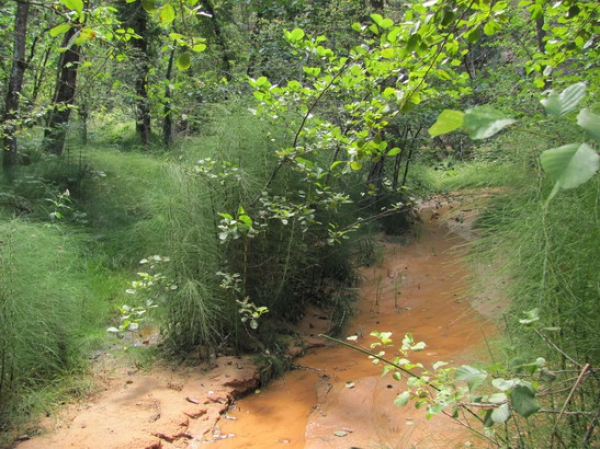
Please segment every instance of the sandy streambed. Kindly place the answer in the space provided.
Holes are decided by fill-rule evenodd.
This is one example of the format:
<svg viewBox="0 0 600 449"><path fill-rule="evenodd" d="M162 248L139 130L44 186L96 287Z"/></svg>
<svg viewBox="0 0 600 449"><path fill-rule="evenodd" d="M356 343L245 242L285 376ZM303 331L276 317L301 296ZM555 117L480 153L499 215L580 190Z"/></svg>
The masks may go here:
<svg viewBox="0 0 600 449"><path fill-rule="evenodd" d="M367 357L351 349L322 341L325 346L312 349L296 362L298 369L275 381L258 394L252 395L236 403L230 415L235 419L220 423L220 431L226 435L236 435L215 444L219 449L284 447L313 449L328 448L452 448L472 444L482 448L481 442L475 444L473 436L444 416L425 419L425 412L412 407L396 408L392 402L404 386L390 377L382 377L380 368L374 366ZM440 221L449 211L448 205L434 202L422 210L423 228L411 243L403 245L382 237L380 243L385 248L381 265L362 269L363 282L355 314L345 334L359 336L357 343L367 346L376 340L369 336L371 331L392 331L398 344L406 332L412 332L416 341L426 341L427 349L411 358L428 366L439 360L460 364L472 362L472 358L481 355L483 336L494 332L494 327L465 300L467 271L460 253L452 249L465 241ZM462 223L470 218L464 214L459 217ZM455 212L460 212L460 204L454 204Z"/></svg>
<svg viewBox="0 0 600 449"><path fill-rule="evenodd" d="M366 356L351 349L317 339L319 311L311 311L302 330L313 346L305 355L295 361L296 368L260 390L258 372L248 359L220 358L205 367L156 367L148 371L133 369L129 366L111 366L98 371L99 392L82 403L68 406L64 412L41 423L42 434L18 443L18 449L122 449L215 447L219 449L258 448L426 448L485 447L444 415L426 421L423 411L412 407L396 408L392 401L402 389L402 384L382 374ZM412 332L416 341L426 341L427 349L411 358L426 365L441 360L460 365L480 356L484 333L493 334L494 327L464 299L467 272L460 253L451 249L464 241L440 222L449 208L433 202L422 209L423 227L407 246L382 237L383 259L382 264L361 269L362 281L355 314L346 330L346 335L358 335L357 343L367 346L375 340L368 335L372 330L393 332L395 341L399 343L406 332ZM241 391L253 392L242 399L234 400Z"/></svg>

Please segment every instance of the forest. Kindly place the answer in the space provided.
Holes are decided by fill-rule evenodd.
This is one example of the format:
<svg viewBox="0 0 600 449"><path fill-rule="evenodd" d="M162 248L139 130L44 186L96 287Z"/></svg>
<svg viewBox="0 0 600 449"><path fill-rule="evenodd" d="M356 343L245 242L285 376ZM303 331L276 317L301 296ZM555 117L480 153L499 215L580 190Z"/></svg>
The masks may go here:
<svg viewBox="0 0 600 449"><path fill-rule="evenodd" d="M9 445L38 414L50 413L66 398L85 397L91 353L114 341L125 341L146 326L158 328L160 343L149 352L155 359L184 360L188 354L257 354L275 376L288 368L282 354L289 331L311 304L332 308L338 334L351 314L357 266L375 263L378 251L375 235L407 236L420 225L413 208L419 199L464 189L495 188L476 223L479 238L469 246L470 258L495 261L497 279L510 303L499 322L498 355L491 367L446 368L418 377L413 389L397 397L397 406L416 403L432 414L468 409L476 429L492 447L592 448L600 446L600 215L600 100L600 4L594 1L496 0L54 0L0 0L0 140L3 147L0 202L0 446ZM401 373L415 368L398 359L386 361L386 370ZM390 343L386 334L379 334L382 346Z"/></svg>

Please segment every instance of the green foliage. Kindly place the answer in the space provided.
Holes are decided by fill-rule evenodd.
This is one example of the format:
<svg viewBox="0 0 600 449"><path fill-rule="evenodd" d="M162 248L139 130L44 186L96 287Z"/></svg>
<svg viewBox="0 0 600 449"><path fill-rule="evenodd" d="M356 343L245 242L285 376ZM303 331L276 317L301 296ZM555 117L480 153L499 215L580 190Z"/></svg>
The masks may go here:
<svg viewBox="0 0 600 449"><path fill-rule="evenodd" d="M140 261L140 265L148 265L148 272L138 272L137 274L139 279L131 282L131 287L126 290L126 294L133 295L135 306L123 305L117 308L121 314L119 327L109 327L107 331L118 335L119 337L123 337L124 333L130 331L135 331L139 329L139 324L147 319L150 312L158 307L157 302L165 302L169 293L177 289L177 286L168 281L165 275L160 272L156 272L157 265L169 262L170 258L154 255Z"/></svg>
<svg viewBox="0 0 600 449"><path fill-rule="evenodd" d="M369 349L327 337L333 341L369 355L375 365L382 365L382 376L391 373L395 381L405 380L406 390L397 395L394 404L401 407L413 402L416 409L425 408L428 418L441 413L453 418L463 426L471 429L493 447L509 447L512 439L518 439L524 447L537 447L541 444L554 448L554 441L568 437L571 442L582 441L584 446L589 442L592 435L559 430L557 426L581 380L590 368L590 363L584 366L569 358L581 371L566 400L561 409L556 408L557 397L564 398L565 386L574 383L569 373L578 372L574 370L550 371L546 359L539 357L530 362L521 360L506 368L496 364L484 369L466 365L456 367L442 361L433 362L431 369L420 363L411 362L408 358L411 352L423 350L426 346L423 342L416 343L411 334L406 334L396 356L386 356L385 349L393 347L392 333L388 332L371 332L378 341L370 345ZM576 410L569 413L578 416L581 431L588 425L593 428L593 419L586 410L587 406L579 403ZM549 439L546 430L536 428L546 415L555 423ZM539 318L538 312L528 313L536 319L526 319L524 324L535 330L544 341L549 342L548 338L532 326ZM592 381L591 389L597 387L596 382ZM558 421L551 419L559 413ZM347 339L356 342L356 336ZM381 348L378 353L371 352Z"/></svg>
<svg viewBox="0 0 600 449"><path fill-rule="evenodd" d="M248 322L250 328L254 330L258 329L259 324L258 323L259 318L266 313L268 313L268 309L263 306L259 307L254 304L248 300L250 298L246 298L242 301L236 301L239 307L238 312L241 316L241 322L244 323Z"/></svg>
<svg viewBox="0 0 600 449"><path fill-rule="evenodd" d="M596 151L586 144L570 144L545 151L541 156L541 163L548 176L556 182L555 186L548 199L549 200L554 197L559 190L575 188L591 179L596 173L600 166L600 157Z"/></svg>
<svg viewBox="0 0 600 449"><path fill-rule="evenodd" d="M424 190L425 169L412 170L424 143L418 131L431 123L430 116L444 110L429 132L438 137L460 128L474 139L485 139L524 120L540 113L528 99L531 86L571 86L559 93L550 93L541 104L559 129L569 124L587 89L596 93L599 79L594 71L598 50L594 4L555 3L524 0L518 5L467 1L414 3L367 12L358 2L326 3L317 8L311 2L218 2L126 1L154 32L146 34L112 6L63 0L50 9L31 4L40 23L28 34L29 56L22 108L15 121L0 123L0 129L38 126L52 102L58 57L66 51L58 43L68 33L74 33L70 45L85 45L77 66L79 111L86 137L88 124L94 147L67 153L65 158L47 158L20 134L29 147L21 159L31 164L0 197L12 212L46 220L49 214L64 219L53 226L78 226L94 237L85 250L88 258L104 270L134 270L141 254L168 254L171 260L163 273L141 272L131 289L144 299L120 309L124 318L117 330L131 329L158 303L165 349L179 355L198 345L209 351L265 350L280 320L297 320L310 300L339 306L345 316L344 298L327 293L353 279L349 254L371 250L367 239L350 235L376 219L387 231L400 228L400 220L409 223L411 196ZM496 237L509 239L534 280L515 297L539 298L539 318L571 335L558 321L574 328L578 318L593 315L595 234L587 223L595 223L593 195L582 183L594 181L599 159L592 143L553 135L550 122L540 119L548 149L539 160L538 142L530 136L510 141L506 133L473 154L486 161L459 167L453 165L458 146L427 152L443 170L443 188L459 185L502 185L507 179L523 188L497 209L508 213L487 215L481 225L502 228ZM493 406L484 423L504 423L515 413L526 417L536 411L536 396L525 379L508 372L506 382L520 380L485 399ZM175 131L174 151L168 156L151 136L145 153L139 152L132 118L140 107L148 108L147 118L162 120ZM540 181L553 197L561 188L564 201L542 212L518 209L540 202L523 180L537 179L540 163L554 183L554 189ZM584 107L575 121L591 140L599 140L600 117ZM470 393L478 388L485 373L471 366L456 369L456 380ZM453 391L422 397L431 414L438 413ZM162 302L155 298L154 286L167 278L179 286ZM590 343L570 344L568 336L559 344L587 357ZM251 90L255 118L244 113L249 99L225 103ZM10 57L0 48L0 84L5 82ZM13 32L7 18L15 7L2 7L3 38ZM576 240L559 220L562 212L581 236ZM449 373L441 364L430 371L441 384ZM532 233L515 239L504 224ZM595 327L585 324L583 334L597 342ZM406 336L402 352L421 348ZM404 392L396 401L400 406L415 396ZM80 148L71 129L68 148ZM497 99L495 110L477 105ZM513 157L523 147L531 149L525 157ZM510 161L511 166L495 167L496 161ZM565 311L566 299L577 305ZM399 360L397 365L405 368L413 364ZM553 311L548 302L559 304Z"/></svg>
<svg viewBox="0 0 600 449"><path fill-rule="evenodd" d="M554 187L548 198L547 203L562 189L571 189L587 182L594 176L600 167L600 157L597 152L584 142L580 144L570 144L544 151L541 155L541 165L546 172L555 182ZM483 139L491 137L515 122L490 108L486 107L468 110L462 117L459 111L446 111L441 114L429 131L433 137L462 128L474 139ZM585 83L579 83L565 89L561 94L551 93L542 102L547 112L554 116L560 117L574 110L585 95ZM600 129L600 116L590 113L586 108L579 113L577 123L595 140L600 141L600 135L597 130Z"/></svg>
<svg viewBox="0 0 600 449"><path fill-rule="evenodd" d="M59 194L56 199L48 199L54 206L55 210L50 215L50 217L54 218L59 220L64 218L63 214L60 211L60 209L66 210L70 210L72 208L68 205L71 203L69 190L68 189Z"/></svg>
<svg viewBox="0 0 600 449"><path fill-rule="evenodd" d="M493 393L488 400L499 403L482 417L484 426L508 421L506 437L519 439L524 447L558 447L562 444L572 447L583 447L595 440L587 417L597 413L597 403L591 399L598 387L597 382L581 382L575 379L597 364L598 352L589 342L599 338L596 331L597 301L593 300L597 276L594 269L599 237L595 226L589 226L597 221L598 179L595 175L597 152L590 147L590 159L575 169L572 163L581 144L568 145L569 154L556 156L557 149L542 151L546 147L578 137L571 135L574 127L568 116L575 112L581 99L581 85L550 96L551 100L543 103L548 112L559 120L540 122L546 134L535 133L536 142L528 152L513 153L512 158L527 162L514 164L513 169L530 178L527 182L520 181L518 188L510 188L492 201L479 221L485 237L473 247L487 266L494 259L494 272L500 279L498 286L484 285L486 289L500 288L512 300L510 309L505 318L508 336L505 367L497 365L487 371L499 377L491 384L501 392ZM574 185L549 207L541 200L557 190L557 184L564 181L568 187L571 175ZM521 148L526 129L513 136L514 131L502 134L503 147L516 143ZM521 381L514 383L506 374L511 373ZM514 422L518 415L529 419L525 422ZM465 180L456 176L454 188ZM569 390L571 398L556 394ZM506 175L506 186L515 187ZM576 418L565 419L564 413ZM530 330L524 332L523 324ZM541 153L541 161L536 160Z"/></svg>
<svg viewBox="0 0 600 449"><path fill-rule="evenodd" d="M545 98L540 101L548 114L557 117L563 116L575 110L581 100L583 100L586 94L586 87L585 83L578 83L566 88L563 92L559 93L553 91Z"/></svg>

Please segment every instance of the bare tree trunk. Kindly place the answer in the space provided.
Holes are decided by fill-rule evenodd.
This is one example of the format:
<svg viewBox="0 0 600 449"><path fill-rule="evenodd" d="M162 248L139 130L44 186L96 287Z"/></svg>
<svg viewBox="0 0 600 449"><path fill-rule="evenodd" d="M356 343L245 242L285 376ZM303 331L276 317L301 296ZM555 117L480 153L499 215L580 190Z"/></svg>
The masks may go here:
<svg viewBox="0 0 600 449"><path fill-rule="evenodd" d="M545 23L544 15L542 14L537 18L535 22L536 30L536 35L538 50L540 53L544 54L546 53L545 48L545 44L544 40L546 36L546 32L543 27ZM551 87L551 80L544 79L544 85L543 89L547 89ZM545 73L545 66L544 71Z"/></svg>
<svg viewBox="0 0 600 449"><path fill-rule="evenodd" d="M536 34L538 49L541 53L545 53L545 48L544 39L546 35L546 33L544 29L543 29L545 21L543 15L540 16L540 17L536 19Z"/></svg>
<svg viewBox="0 0 600 449"><path fill-rule="evenodd" d="M136 51L131 59L133 61L135 98L136 132L140 139L143 146L147 147L150 143L151 131L151 120L149 94L148 89L150 66L150 47L154 32L151 25L148 20L148 14L144 9L141 0L135 0L126 2L117 2L116 7L118 11L117 15L120 21L127 27L131 27L139 38L129 40L129 42Z"/></svg>
<svg viewBox="0 0 600 449"><path fill-rule="evenodd" d="M13 58L5 104L3 123L6 127L4 131L3 146L3 166L6 171L10 171L17 163L18 149L17 136L16 138L17 126L16 122L18 115L20 98L26 65L25 58L27 20L29 12L29 3L18 1L15 18Z"/></svg>
<svg viewBox="0 0 600 449"><path fill-rule="evenodd" d="M43 150L60 156L63 152L71 110L71 106L74 104L76 88L77 72L80 59L80 47L74 43L68 46L78 30L72 26L65 34L63 42L63 47L68 49L60 56L58 66L57 83L53 101L54 106L48 117L44 135Z"/></svg>
<svg viewBox="0 0 600 449"><path fill-rule="evenodd" d="M172 142L172 110L171 106L172 96L172 90L170 86L170 81L172 77L172 71L173 63L174 59L175 49L173 48L170 53L166 76L166 81L164 111L163 136L163 143L168 147L170 147Z"/></svg>
<svg viewBox="0 0 600 449"><path fill-rule="evenodd" d="M203 3L205 9L211 16L211 22L213 26L216 39L220 47L221 47L222 55L221 59L223 64L223 69L225 73L225 78L229 81L233 80L232 68L232 62L235 58L227 44L219 19L216 14L215 6L212 0L204 0Z"/></svg>
<svg viewBox="0 0 600 449"><path fill-rule="evenodd" d="M148 93L148 79L149 67L148 60L145 54L141 58L141 62L138 67L137 70L138 75L135 82L136 98L136 131L145 147L149 145L151 130L151 120ZM145 43L143 46L148 47ZM146 49L142 51L147 51L147 47Z"/></svg>

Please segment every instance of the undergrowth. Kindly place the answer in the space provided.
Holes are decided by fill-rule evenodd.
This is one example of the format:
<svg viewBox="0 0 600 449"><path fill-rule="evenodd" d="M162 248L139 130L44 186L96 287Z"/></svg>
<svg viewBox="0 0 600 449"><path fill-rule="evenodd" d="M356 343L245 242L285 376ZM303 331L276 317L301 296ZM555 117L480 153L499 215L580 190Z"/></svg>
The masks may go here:
<svg viewBox="0 0 600 449"><path fill-rule="evenodd" d="M502 166L490 165L489 161L457 165L451 173L442 173L438 187L441 191L475 187L501 187L486 205L476 224L480 239L471 245L472 255L478 263L490 265L495 282L485 280L476 286L486 296L486 289L496 290L510 302L499 323L504 332L494 354L499 367L519 373L519 366L542 356L557 378L549 389L560 392L541 394L540 399L543 409L564 409L562 413L539 413L528 419L511 421L504 430L517 447L595 447L598 441L595 421L598 411L598 367L600 362L598 317L600 313L598 298L600 279L597 268L598 254L600 250L600 181L597 176L589 183L576 189L562 192L545 208L544 204L552 187L540 171L530 154L513 153L513 162ZM543 147L549 143L540 139L536 147ZM505 140L507 144L515 145L515 141ZM587 374L575 382L580 373Z"/></svg>
<svg viewBox="0 0 600 449"><path fill-rule="evenodd" d="M10 218L0 224L0 363L0 429L6 429L46 407L50 401L38 400L42 396L55 397L57 389L69 388L66 380L85 369L89 350L104 340L103 325L109 315L110 305L103 296L111 293L98 280L102 274L88 264L82 254L87 243L85 235L59 225L39 224Z"/></svg>

